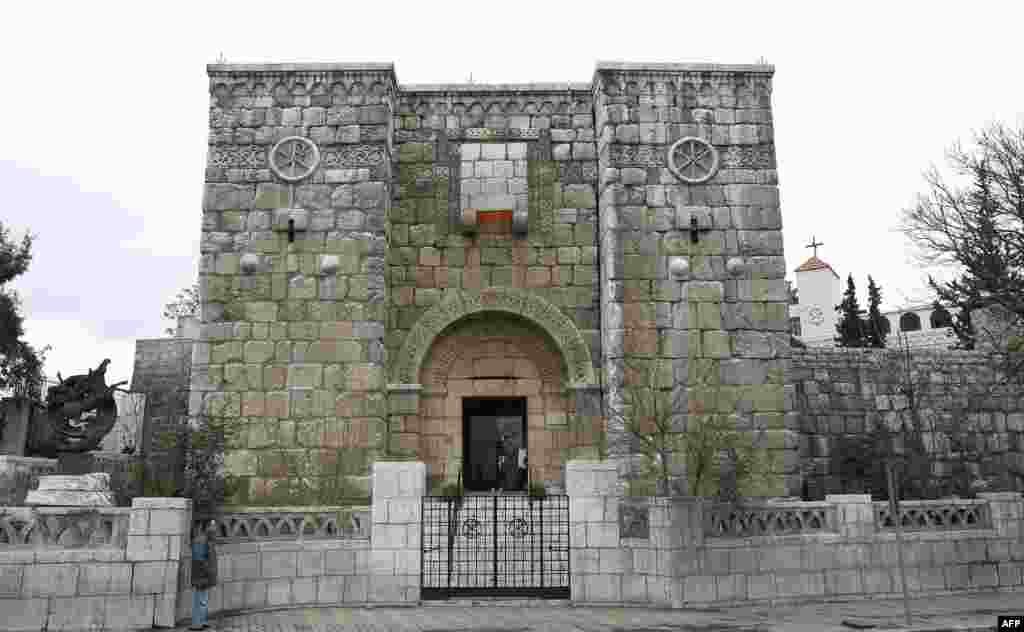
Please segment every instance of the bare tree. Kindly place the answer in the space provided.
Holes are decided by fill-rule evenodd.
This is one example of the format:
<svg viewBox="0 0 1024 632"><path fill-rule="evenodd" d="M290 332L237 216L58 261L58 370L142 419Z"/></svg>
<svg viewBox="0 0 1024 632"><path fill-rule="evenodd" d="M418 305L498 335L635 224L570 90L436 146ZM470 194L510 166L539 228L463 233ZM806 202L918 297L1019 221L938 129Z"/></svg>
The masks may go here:
<svg viewBox="0 0 1024 632"><path fill-rule="evenodd" d="M698 370L694 384L700 395L693 398L688 397L686 384L674 383L668 363L650 361L628 363L621 405L612 407L611 415L625 430L632 443L631 448L644 458L648 474L655 479L656 495L668 495L683 491L672 486L681 473L672 469L673 461L685 463L686 492L693 496L713 496L715 485L719 485L719 496L735 501L741 486L770 470L772 462L767 452L756 447L752 441L735 427L735 422L728 414L722 413L720 404L721 390L718 386L717 363L711 362L701 365L705 370Z"/></svg>
<svg viewBox="0 0 1024 632"><path fill-rule="evenodd" d="M952 281L940 282L930 278L928 282L943 304L959 308L963 314L981 308L989 308L1018 325L1024 321L1024 129L1012 129L1002 124L993 124L975 134L973 146L966 148L957 141L947 153L947 160L954 173L968 183L959 187L946 181L934 166L924 175L929 189L903 214L902 231L919 248L918 257L925 265L954 265L960 275ZM972 327L961 317L962 327L954 327L963 347L972 348L974 341ZM997 348L1004 351L1007 345L1004 340Z"/></svg>

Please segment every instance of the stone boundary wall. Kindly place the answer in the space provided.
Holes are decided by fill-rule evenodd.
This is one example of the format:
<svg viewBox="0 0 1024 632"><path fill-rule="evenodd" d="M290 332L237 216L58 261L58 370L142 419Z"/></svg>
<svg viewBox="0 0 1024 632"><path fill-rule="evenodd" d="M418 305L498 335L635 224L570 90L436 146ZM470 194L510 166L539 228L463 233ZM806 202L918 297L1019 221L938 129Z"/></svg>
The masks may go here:
<svg viewBox="0 0 1024 632"><path fill-rule="evenodd" d="M209 614L219 615L297 607L410 604L419 601L421 501L426 489L426 465L421 462L380 462L373 464L373 504L370 537L353 537L311 540L226 542L218 546L218 585L210 590ZM178 576L176 619L179 623L190 620L192 599L190 548L185 547Z"/></svg>
<svg viewBox="0 0 1024 632"><path fill-rule="evenodd" d="M140 498L133 500L126 542L118 546L79 548L16 546L0 545L0 606L4 629L10 631L118 629L123 630L150 629L155 626L174 626L175 588L182 548L187 544L191 504L188 499Z"/></svg>
<svg viewBox="0 0 1024 632"><path fill-rule="evenodd" d="M45 458L20 456L8 454L0 454L0 506L17 506L23 503L28 491L37 487L39 476L56 474L58 460Z"/></svg>
<svg viewBox="0 0 1024 632"><path fill-rule="evenodd" d="M221 616L243 612L294 607L366 603L370 595L370 544L368 540L337 540L227 543L218 546L218 585L210 589L209 614ZM180 623L190 621L192 599L190 550L182 558L178 574L176 621Z"/></svg>
<svg viewBox="0 0 1024 632"><path fill-rule="evenodd" d="M574 462L567 464L568 492L570 496L572 599L577 605L649 605L677 608L699 605L774 604L830 598L897 598L902 596L894 532L878 532L870 496L862 495L829 496L828 502L834 505L835 524L823 532L741 538L708 538L704 531L703 503L695 499L631 499L649 506L648 537L623 537L618 510L623 501L617 489L613 462ZM983 494L991 513L991 528L913 532L903 533L908 585L912 596L936 595L985 590L1024 590L1024 540L1021 528L1023 501L1018 493ZM780 504L780 508L800 509L801 502Z"/></svg>
<svg viewBox="0 0 1024 632"><path fill-rule="evenodd" d="M882 422L894 430L911 419L908 396L899 389L908 383L914 386L923 422L934 423L939 432L925 432L925 444L934 447L948 441L948 433L941 432L943 425L960 418L974 428L990 457L977 464L979 475L993 480L1009 471L1024 472L1024 399L1018 389L993 387L1002 356L970 351L912 351L909 380L905 370L905 355L896 350L826 349L794 350L786 374L787 393L797 414L800 437L800 460L804 468L806 498L816 499L842 491L837 474L830 471L830 456L841 437L866 433ZM1008 481L1016 492L1024 490L1024 481L1019 474Z"/></svg>

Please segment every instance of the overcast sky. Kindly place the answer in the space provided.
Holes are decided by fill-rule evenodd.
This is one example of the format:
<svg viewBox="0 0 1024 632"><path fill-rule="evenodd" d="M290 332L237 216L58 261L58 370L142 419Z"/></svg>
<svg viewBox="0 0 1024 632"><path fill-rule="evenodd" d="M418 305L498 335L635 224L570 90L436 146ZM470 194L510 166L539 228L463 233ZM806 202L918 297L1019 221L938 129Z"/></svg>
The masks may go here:
<svg viewBox="0 0 1024 632"><path fill-rule="evenodd" d="M108 381L130 379L135 339L163 336L162 306L196 277L208 114L207 65L223 54L229 62L394 62L400 83L478 82L591 81L596 60L752 63L763 57L776 66L773 101L787 264L791 271L811 253L804 246L814 234L825 244L818 253L844 277L852 271L863 294L868 273L880 283L889 306L925 297L923 273L909 257L903 238L893 231L900 211L923 189L922 170L940 162L949 143L992 121L1021 124L1024 102L1019 28L1024 14L1022 2L910 2L824 2L526 2L502 3L396 2L93 2L17 2L4 7L3 90L0 106L0 183L5 191L0 217L18 236L28 229L38 236L30 269L14 286L22 293L29 342L53 345L46 368L50 375L80 373L109 356Z"/></svg>

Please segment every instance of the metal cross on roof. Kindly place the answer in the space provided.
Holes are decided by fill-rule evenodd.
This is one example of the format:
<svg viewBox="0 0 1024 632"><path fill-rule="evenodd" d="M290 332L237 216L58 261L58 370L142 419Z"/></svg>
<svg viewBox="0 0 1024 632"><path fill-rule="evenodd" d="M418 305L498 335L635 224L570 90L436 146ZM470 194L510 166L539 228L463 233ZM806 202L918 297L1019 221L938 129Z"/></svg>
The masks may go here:
<svg viewBox="0 0 1024 632"><path fill-rule="evenodd" d="M824 244L821 242L816 242L816 237L812 236L812 240L811 243L804 247L813 248L813 256L817 258L817 247Z"/></svg>

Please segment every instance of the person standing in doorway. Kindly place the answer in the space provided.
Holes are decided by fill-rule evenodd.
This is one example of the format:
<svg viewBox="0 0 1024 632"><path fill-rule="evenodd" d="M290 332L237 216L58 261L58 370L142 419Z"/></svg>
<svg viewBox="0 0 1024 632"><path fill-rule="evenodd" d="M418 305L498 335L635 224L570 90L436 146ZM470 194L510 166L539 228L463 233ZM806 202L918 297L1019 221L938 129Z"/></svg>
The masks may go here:
<svg viewBox="0 0 1024 632"><path fill-rule="evenodd" d="M518 489L518 451L517 446L510 435L506 433L503 435L502 448L503 461L502 465L503 491L513 491Z"/></svg>
<svg viewBox="0 0 1024 632"><path fill-rule="evenodd" d="M209 589L217 584L216 525L215 521L211 520L198 531L192 543L191 581L193 588L192 615L192 623L189 630L203 630L209 628L208 619Z"/></svg>

